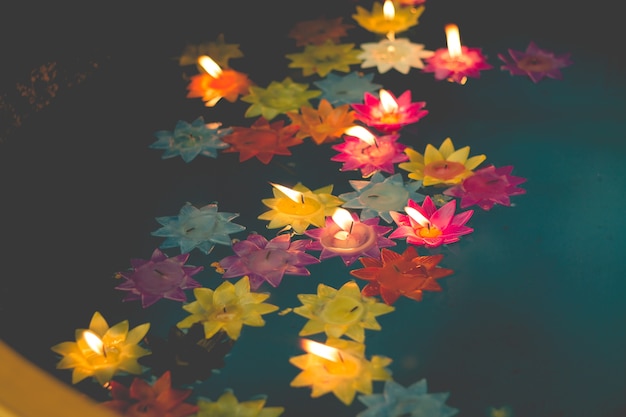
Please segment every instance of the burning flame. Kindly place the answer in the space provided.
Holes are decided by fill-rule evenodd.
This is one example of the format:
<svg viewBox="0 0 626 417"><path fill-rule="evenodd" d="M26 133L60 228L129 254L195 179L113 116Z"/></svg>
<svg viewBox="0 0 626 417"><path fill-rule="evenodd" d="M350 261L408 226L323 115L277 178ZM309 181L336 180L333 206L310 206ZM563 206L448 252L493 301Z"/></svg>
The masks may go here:
<svg viewBox="0 0 626 417"><path fill-rule="evenodd" d="M447 42L448 50L450 57L457 57L462 54L459 31L458 26L454 24L449 24L445 26L445 30Z"/></svg>
<svg viewBox="0 0 626 417"><path fill-rule="evenodd" d="M380 100L380 104L385 114L395 113L398 109L398 104L390 93L386 89L381 89L379 93Z"/></svg>
<svg viewBox="0 0 626 417"><path fill-rule="evenodd" d="M101 338L92 331L90 330L85 330L82 335L85 341L90 348L95 352L100 355L106 355L104 348L104 344Z"/></svg>
<svg viewBox="0 0 626 417"><path fill-rule="evenodd" d="M412 207L408 207L403 208L409 217L410 217L418 223L423 227L430 227L430 221L425 217L417 210Z"/></svg>
<svg viewBox="0 0 626 417"><path fill-rule="evenodd" d="M305 339L301 339L301 345L302 349L309 353L313 354L322 358L330 360L334 362L339 362L341 359L341 355L338 349L312 340Z"/></svg>
<svg viewBox="0 0 626 417"><path fill-rule="evenodd" d="M215 78L219 78L222 73L220 66L212 59L208 55L203 55L198 58L198 62L201 67L210 75Z"/></svg>
<svg viewBox="0 0 626 417"><path fill-rule="evenodd" d="M354 225L354 220L348 210L341 208L337 208L332 215L333 220L342 230L338 232L334 235L335 238L343 240L347 239L351 232Z"/></svg>
<svg viewBox="0 0 626 417"><path fill-rule="evenodd" d="M298 203L304 203L304 196L302 193L284 186L278 184L272 183L270 183L271 185L283 193L289 198L295 202Z"/></svg>
<svg viewBox="0 0 626 417"><path fill-rule="evenodd" d="M395 10L394 5L392 0L385 0L384 4L383 5L383 15L386 21L391 21L394 19L395 15ZM387 33L387 37L390 41L394 41L395 39L395 35L394 31L391 31Z"/></svg>
<svg viewBox="0 0 626 417"><path fill-rule="evenodd" d="M356 137L370 145L377 145L375 135L362 126L353 126L344 130L344 134Z"/></svg>
<svg viewBox="0 0 626 417"><path fill-rule="evenodd" d="M385 0L384 4L383 5L383 14L385 19L389 21L394 19L395 15L395 10L394 5L392 0Z"/></svg>

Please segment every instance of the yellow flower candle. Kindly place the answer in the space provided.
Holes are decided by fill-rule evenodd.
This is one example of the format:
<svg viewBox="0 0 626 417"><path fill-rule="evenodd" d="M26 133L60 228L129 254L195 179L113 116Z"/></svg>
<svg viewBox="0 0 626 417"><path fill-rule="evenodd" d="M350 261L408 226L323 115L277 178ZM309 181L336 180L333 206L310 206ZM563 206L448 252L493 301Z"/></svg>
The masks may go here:
<svg viewBox="0 0 626 417"><path fill-rule="evenodd" d="M392 1L386 1L385 4L378 2L373 2L371 12L360 6L356 6L357 13L352 15L353 19L362 27L371 32L387 36L389 39L393 39L397 33L406 31L410 28L418 24L418 19L426 8L422 6L415 8L405 7L395 8Z"/></svg>
<svg viewBox="0 0 626 417"><path fill-rule="evenodd" d="M57 365L57 369L73 369L72 378L72 383L75 384L88 377L94 377L101 385L107 385L114 376L119 373L141 374L143 370L137 359L152 353L138 345L149 331L150 323L145 323L129 330L129 322L125 320L109 328L108 324L104 318L99 312L94 312L88 329L76 329L76 342L62 342L50 348L55 352L63 356L61 360Z"/></svg>
<svg viewBox="0 0 626 417"><path fill-rule="evenodd" d="M331 185L312 191L300 183L296 184L293 189L277 184L272 184L273 188L274 198L268 199L263 199L262 203L272 209L258 216L260 220L271 220L267 227L271 229L285 227L291 228L296 234L301 234L312 224L318 227L323 227L325 222L325 217L332 215L336 207L340 206L344 201L331 194L333 186Z"/></svg>
<svg viewBox="0 0 626 417"><path fill-rule="evenodd" d="M291 358L289 362L302 370L290 384L293 387L312 386L311 398L316 398L331 392L342 402L346 405L351 404L357 392L368 394L372 393L372 385L374 380L382 381L391 379L391 374L385 367L391 363L391 359L380 356L374 356L370 362L364 356L365 344L342 339L330 338L324 344L309 340L303 340L302 348L309 353Z"/></svg>

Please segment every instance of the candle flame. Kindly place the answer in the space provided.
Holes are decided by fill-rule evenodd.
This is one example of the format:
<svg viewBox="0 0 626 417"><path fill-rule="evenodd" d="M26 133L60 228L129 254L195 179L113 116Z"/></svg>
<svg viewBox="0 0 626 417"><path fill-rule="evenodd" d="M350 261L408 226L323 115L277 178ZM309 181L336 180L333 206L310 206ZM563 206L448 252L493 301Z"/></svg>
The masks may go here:
<svg viewBox="0 0 626 417"><path fill-rule="evenodd" d="M284 186L280 185L281 184L270 183L271 185L280 191L293 201L297 203L304 203L304 196L302 193Z"/></svg>
<svg viewBox="0 0 626 417"><path fill-rule="evenodd" d="M392 0L385 0L384 4L383 5L383 13L385 20L389 21L394 19L395 15L395 8Z"/></svg>
<svg viewBox="0 0 626 417"><path fill-rule="evenodd" d="M356 137L370 145L376 145L376 141L375 136L368 130L362 126L353 126L344 130L344 134Z"/></svg>
<svg viewBox="0 0 626 417"><path fill-rule="evenodd" d="M384 89L379 90L380 104L385 114L394 113L398 110L398 104L390 93Z"/></svg>
<svg viewBox="0 0 626 417"><path fill-rule="evenodd" d="M429 227L430 225L430 221L419 212L419 211L412 207L407 207L403 208L409 217L410 217L418 223L423 227Z"/></svg>
<svg viewBox="0 0 626 417"><path fill-rule="evenodd" d="M350 232L354 224L354 220L352 216L348 210L341 208L337 208L332 215L333 221L344 231Z"/></svg>
<svg viewBox="0 0 626 417"><path fill-rule="evenodd" d="M462 51L458 26L455 24L447 24L445 27L445 31L446 35L448 50L450 57L457 57L462 55Z"/></svg>
<svg viewBox="0 0 626 417"><path fill-rule="evenodd" d="M313 354L322 358L330 360L334 362L339 362L341 359L341 355L338 349L312 340L305 339L301 339L301 345L302 349L309 353Z"/></svg>
<svg viewBox="0 0 626 417"><path fill-rule="evenodd" d="M82 335L82 336L89 347L95 352L100 355L105 355L104 346L102 339L91 330L85 330Z"/></svg>
<svg viewBox="0 0 626 417"><path fill-rule="evenodd" d="M222 73L220 66L212 59L208 55L203 55L198 58L198 62L201 67L210 75L215 78L219 78Z"/></svg>
<svg viewBox="0 0 626 417"><path fill-rule="evenodd" d="M392 0L386 0L383 5L383 13L384 19L388 21L392 21L395 17L395 10L394 5ZM395 32L393 31L389 31L386 36L390 41L394 41L395 39Z"/></svg>

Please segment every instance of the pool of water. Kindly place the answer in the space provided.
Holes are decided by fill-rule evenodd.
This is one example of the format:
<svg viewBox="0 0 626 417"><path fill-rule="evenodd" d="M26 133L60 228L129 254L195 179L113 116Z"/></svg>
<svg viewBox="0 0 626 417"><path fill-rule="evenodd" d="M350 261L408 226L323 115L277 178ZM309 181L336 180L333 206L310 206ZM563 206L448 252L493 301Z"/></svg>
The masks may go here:
<svg viewBox="0 0 626 417"><path fill-rule="evenodd" d="M431 74L417 72L376 74L374 81L397 93L410 89L415 100L427 102L428 116L403 131L400 141L421 152L428 143L438 146L448 136L458 147L470 145L472 154L486 154L488 164L514 166L513 174L526 178L525 194L512 197L513 206L476 211L469 223L475 231L457 243L432 251L445 255L441 264L455 273L439 281L444 291L426 293L421 303L400 297L392 313L378 317L382 330L367 332L367 354L390 357L393 379L405 386L427 378L429 392L449 392L446 404L459 410L458 417L490 417L493 410L508 407L515 417L618 417L626 414L626 303L625 264L621 258L625 242L626 137L624 65L606 46L592 44L600 35L581 36L566 22L564 32L553 29L550 20L557 12L537 17L536 25L493 21L457 2L432 4L409 36L431 49L445 46L442 24L457 18L465 44L481 47L495 67L464 85L435 81ZM190 122L199 116L231 126L248 126L252 121L243 117L248 103L223 101L211 109L185 95L185 69L174 58L186 44L214 39L220 32L240 46L245 56L236 65L260 85L292 75L299 83L314 81L286 68L285 54L296 49L283 33L295 22L322 15L349 17L356 3L342 2L332 9L310 5L282 19L257 4L250 13L238 16L235 7L224 6L216 16L202 6L210 24L202 28L200 12L177 10L131 11L143 31L133 31L129 16L115 38L99 33L90 50L75 39L75 51L93 53L97 67L80 83L62 83L59 95L41 110L27 109L28 119L2 141L0 155L5 273L0 285L1 337L30 361L70 385L70 371L55 369L58 359L49 347L73 339L74 329L86 327L94 311L101 311L111 325L127 318L133 326L150 321L150 336L166 338L169 329L187 315L178 301L162 300L144 310L137 302L122 303L114 273L128 269L132 258L148 259L164 239L150 235L159 227L156 217L175 215L187 201L198 207L218 201L220 211L239 213L235 221L247 230L232 236L242 240L252 231L271 239L277 233L256 217L267 209L260 200L272 197L270 183L293 184L300 182L312 189L332 184L334 195L352 191L349 180L360 179L358 171L340 172L340 163L329 160L337 151L309 142L290 148L292 156L275 156L267 166L254 159L239 163L237 154L221 154L216 158L199 157L186 164L181 158L161 159L161 151L149 149L157 130L171 130L179 119ZM311 399L311 390L288 385L299 372L288 359L301 354L298 332L306 320L296 314L267 314L265 327L245 327L218 374L194 385L193 397L215 400L229 387L242 402L260 394L268 395L267 406L285 406L284 416L353 416L366 408L357 400L347 407L331 394ZM546 79L536 84L498 69L497 55L509 48L523 50L530 40L557 52L572 52L573 65L563 70L564 80ZM319 282L339 289L359 263L346 267L337 257L309 267L310 277L286 276L278 288L262 287L281 310L300 305L296 295L315 293ZM209 255L193 250L188 263L205 267L195 278L205 287L216 288L223 280L210 264L232 253L231 247L217 245ZM74 387L101 402L108 394L88 379ZM85 53L80 70L67 55L58 61L60 70L85 72ZM362 42L368 35L355 29L354 42ZM381 392L383 383L375 382L375 392ZM519 16L531 19L527 9ZM400 240L394 251L406 247Z"/></svg>

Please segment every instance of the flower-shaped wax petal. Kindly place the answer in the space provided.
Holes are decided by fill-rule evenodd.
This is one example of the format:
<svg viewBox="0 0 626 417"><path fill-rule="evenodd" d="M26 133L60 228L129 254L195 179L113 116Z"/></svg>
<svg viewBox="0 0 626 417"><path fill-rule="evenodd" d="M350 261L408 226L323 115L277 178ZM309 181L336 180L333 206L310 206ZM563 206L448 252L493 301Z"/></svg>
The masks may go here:
<svg viewBox="0 0 626 417"><path fill-rule="evenodd" d="M100 405L121 415L131 417L143 415L153 417L185 417L195 415L198 410L198 406L184 401L193 393L193 389L175 389L171 387L171 372L166 372L152 384L140 378L134 378L131 385L127 387L116 381L111 381L111 392L112 400L103 402Z"/></svg>
<svg viewBox="0 0 626 417"><path fill-rule="evenodd" d="M365 356L365 344L349 340L337 338L328 338L326 342L326 351L330 350L336 353L337 357L332 359L310 353L290 358L290 363L302 371L291 381L290 386L295 387L304 387L308 386L312 387L311 397L316 398L331 392L345 405L351 405L357 392L364 394L373 394L373 381L385 381L391 379L391 374L386 367L393 361L389 358L375 355L368 361Z"/></svg>
<svg viewBox="0 0 626 417"><path fill-rule="evenodd" d="M137 359L150 354L149 350L142 348L139 344L147 333L150 327L148 322L129 330L129 321L125 320L110 327L100 312L94 312L88 329L79 329L75 331L76 342L63 342L53 346L51 350L64 357L57 363L57 369L72 369L72 383L76 384L88 377L93 377L100 385L107 385L115 375L128 373L139 375L144 371Z"/></svg>
<svg viewBox="0 0 626 417"><path fill-rule="evenodd" d="M203 324L205 334L205 338L209 339L223 329L232 340L237 340L240 336L243 326L264 327L265 321L261 316L278 310L277 306L263 302L269 298L270 293L259 293L250 291L249 277L245 276L234 284L229 281L225 281L214 290L207 288L195 288L193 291L196 301L183 305L183 309L191 314L187 317L178 322L177 326L182 329L188 328L199 322Z"/></svg>
<svg viewBox="0 0 626 417"><path fill-rule="evenodd" d="M321 251L319 259L322 261L334 257L340 257L346 266L349 266L360 257L380 258L380 248L395 246L396 242L384 236L393 229L387 226L380 226L378 216L360 221L357 213L349 213L350 222L348 227L344 228L335 222L332 216L327 216L324 227L308 229L304 233L315 240L308 246L308 250Z"/></svg>
<svg viewBox="0 0 626 417"><path fill-rule="evenodd" d="M486 156L484 154L469 157L470 147L466 146L462 148L455 149L453 142L450 138L446 138L437 150L432 144L427 144L424 155L410 148L404 149L410 162L403 162L398 165L399 168L409 172L408 177L415 180L419 180L423 181L423 186L442 185L452 185L460 183L464 179L474 174L472 170L485 160Z"/></svg>
<svg viewBox="0 0 626 417"><path fill-rule="evenodd" d="M381 330L381 326L375 318L381 315L388 314L396 309L391 306L380 302L375 298L362 295L360 288L354 281L348 281L338 290L324 284L318 284L317 294L297 294L302 306L294 308L293 312L309 320L299 333L301 337L321 333L325 333L328 337L337 338L344 336L361 343L365 342L365 330Z"/></svg>
<svg viewBox="0 0 626 417"><path fill-rule="evenodd" d="M294 82L290 77L286 77L282 82L273 81L265 88L257 86L251 86L249 89L249 94L241 97L241 100L247 103L251 103L243 116L250 118L251 117L261 116L270 121L280 114L285 114L290 111L298 112L301 107L311 105L310 100L319 96L322 91L309 89L309 84Z"/></svg>
<svg viewBox="0 0 626 417"><path fill-rule="evenodd" d="M389 19L385 14L383 3L374 0L371 11L366 10L363 6L356 6L357 13L352 15L353 19L363 28L371 32L383 35L390 33L398 33L403 32L418 24L418 19L424 11L426 7L422 6L417 8L401 7L395 8L393 18Z"/></svg>
<svg viewBox="0 0 626 417"><path fill-rule="evenodd" d="M460 84L465 84L468 77L476 78L480 78L480 71L492 69L492 65L488 63L487 58L482 52L481 48L470 48L462 45L460 54L455 56L451 56L449 50L446 48L437 49L431 57L426 58L426 65L422 71L426 73L434 73L435 80L446 80Z"/></svg>
<svg viewBox="0 0 626 417"><path fill-rule="evenodd" d="M373 83L374 73L372 72L365 74L357 71L353 71L345 75L342 75L331 72L323 79L315 81L312 84L322 92L320 99L326 99L334 106L346 104L360 103L363 99L365 92L375 92L382 88L382 84Z"/></svg>
<svg viewBox="0 0 626 417"><path fill-rule="evenodd" d="M198 398L198 413L196 417L279 417L284 411L284 407L264 407L267 400L267 395L256 395L253 400L239 402L232 389L226 389L224 393L220 396L218 400L214 402L202 397Z"/></svg>
<svg viewBox="0 0 626 417"><path fill-rule="evenodd" d="M378 172L370 177L369 181L363 180L350 180L349 183L355 191L341 194L337 196L346 202L341 206L350 209L360 209L360 219L364 220L376 217L380 217L388 223L394 222L389 212L396 211L403 211L406 206L409 199L419 202L423 201L424 195L417 192L422 186L421 181L411 181L405 182L401 174L399 173L386 177L382 173Z"/></svg>
<svg viewBox="0 0 626 417"><path fill-rule="evenodd" d="M355 118L354 113L348 104L340 105L334 108L327 99L321 99L317 109L308 106L302 107L300 113L292 112L288 112L287 115L291 120L291 125L300 127L295 136L303 139L309 137L318 145L325 143L334 142L340 139L346 129L353 126Z"/></svg>
<svg viewBox="0 0 626 417"><path fill-rule="evenodd" d="M248 276L252 290L258 289L265 281L275 288L280 285L284 275L309 276L310 274L306 266L321 262L315 257L305 252L312 241L305 239L291 240L291 234L280 234L269 241L261 235L253 233L245 239L234 243L232 247L235 254L224 258L218 262L219 267L224 270L223 279Z"/></svg>
<svg viewBox="0 0 626 417"><path fill-rule="evenodd" d="M290 68L301 68L303 76L307 77L316 74L323 78L332 71L335 71L347 73L351 71L350 65L361 64L361 59L358 57L361 51L355 48L355 44L351 43L337 44L330 40L326 40L322 45L306 45L303 52L287 54L285 56L291 61L288 66Z"/></svg>
<svg viewBox="0 0 626 417"><path fill-rule="evenodd" d="M525 178L510 175L513 169L511 165L497 168L491 165L479 170L475 171L473 175L464 179L463 182L443 191L444 195L461 198L460 208L465 208L473 205L477 205L484 210L490 210L496 203L505 206L511 206L510 197L516 195L525 194L525 190L516 186L525 182Z"/></svg>
<svg viewBox="0 0 626 417"><path fill-rule="evenodd" d="M396 134L388 134L390 135L379 136L375 138L375 143L371 144L355 136L345 135L343 143L332 145L331 148L339 152L336 156L331 157L331 161L342 162L343 164L340 170L345 171L360 170L363 178L367 178L378 172L385 172L391 174L395 174L395 164L407 161L409 158L405 152L407 146L399 142L400 135Z"/></svg>
<svg viewBox="0 0 626 417"><path fill-rule="evenodd" d="M289 148L293 146L299 145L304 141L297 135L299 127L296 125L285 125L285 120L278 120L271 123L261 115L250 127L232 127L232 131L222 139L231 147L222 151L225 153L239 152L239 161L243 162L255 157L264 164L268 164L275 155L291 156L292 154Z"/></svg>
<svg viewBox="0 0 626 417"><path fill-rule="evenodd" d="M509 58L502 54L498 54L498 58L505 63L499 68L509 71L511 75L518 76L527 76L535 83L537 83L546 77L559 80L562 79L561 69L573 65L570 57L571 53L560 54L556 54L538 47L534 42L530 42L525 51L519 51L508 48Z"/></svg>
<svg viewBox="0 0 626 417"><path fill-rule="evenodd" d="M384 39L377 42L363 43L360 45L361 51L357 57L362 61L361 68L369 68L376 67L379 73L383 74L393 69L403 74L408 74L411 68L423 69L425 67L423 59L429 58L434 55L434 51L424 49L424 44L414 43L405 38L397 38L395 39Z"/></svg>
<svg viewBox="0 0 626 417"><path fill-rule="evenodd" d="M335 43L340 43L341 38L346 37L348 29L354 28L354 25L343 22L343 17L330 18L324 17L297 22L288 33L288 37L296 40L296 46L317 45L321 45L329 40Z"/></svg>
<svg viewBox="0 0 626 417"><path fill-rule="evenodd" d="M263 199L262 203L271 209L258 216L258 219L271 221L266 227L270 229L287 227L293 230L294 233L301 234L311 225L322 227L325 225L325 220L326 216L331 216L336 208L340 206L344 201L333 195L332 196L333 184L315 190L311 190L299 182L291 189L299 194L299 198L293 199L278 188L274 187L273 192L274 198Z"/></svg>
<svg viewBox="0 0 626 417"><path fill-rule="evenodd" d="M195 248L208 255L216 244L227 246L232 246L230 234L245 230L244 226L230 222L240 215L237 213L219 212L217 203L210 203L198 209L190 203L186 203L181 209L177 216L169 216L157 217L156 221L163 226L152 233L152 235L166 238L159 247L163 249L175 247L180 247L181 253L187 253Z"/></svg>
<svg viewBox="0 0 626 417"><path fill-rule="evenodd" d="M368 126L385 133L395 133L405 126L418 122L430 112L424 109L426 102L422 101L416 102L412 102L412 95L411 90L407 90L397 97L390 91L385 90L380 92L380 97L370 93L364 93L364 103L355 103L350 106L355 112L355 118ZM384 96L385 92L393 105L388 102L384 101Z"/></svg>
<svg viewBox="0 0 626 417"><path fill-rule="evenodd" d="M185 265L190 255L187 253L172 257L168 257L157 248L153 252L150 260L136 259L131 259L131 270L121 272L117 274L126 281L114 288L128 292L123 301L141 300L144 309L163 298L183 302L187 300L184 290L200 287L202 285L191 277L203 270L202 266L197 267Z"/></svg>
<svg viewBox="0 0 626 417"><path fill-rule="evenodd" d="M401 295L421 302L424 291L442 291L441 287L436 280L452 274L453 270L436 266L442 259L444 255L418 256L416 248L409 245L401 255L385 247L381 251L381 260L363 257L359 259L365 268L351 270L349 274L369 282L361 292L366 296L381 296L384 302L391 306Z"/></svg>
<svg viewBox="0 0 626 417"><path fill-rule="evenodd" d="M184 48L183 52L179 58L179 66L198 65L198 58L204 55L208 56L222 68L229 68L229 63L230 59L243 57L243 54L240 49L238 44L227 43L223 33L220 33L215 41L203 42L196 45L188 45Z"/></svg>
<svg viewBox="0 0 626 417"><path fill-rule="evenodd" d="M459 410L444 404L449 396L448 392L431 394L427 393L427 383L425 378L414 383L407 387L405 387L393 380L386 380L382 394L358 395L358 400L365 405L367 409L358 413L356 417L451 417L457 414Z"/></svg>
<svg viewBox="0 0 626 417"><path fill-rule="evenodd" d="M188 163L199 155L216 158L218 150L224 149L230 146L221 139L226 135L231 133L232 129L228 128L221 128L221 123L205 123L201 115L191 123L182 120L178 121L173 131L162 130L155 132L156 141L148 146L153 149L161 149L166 151L162 154L162 159L172 158L180 155L183 160Z"/></svg>
<svg viewBox="0 0 626 417"><path fill-rule="evenodd" d="M468 210L455 215L456 201L452 200L439 208L435 205L430 196L425 196L422 206L409 199L404 215L395 211L390 213L397 227L388 238L394 239L399 238L405 238L408 244L432 248L459 241L461 236L472 233L474 229L465 225L473 215L473 210Z"/></svg>

